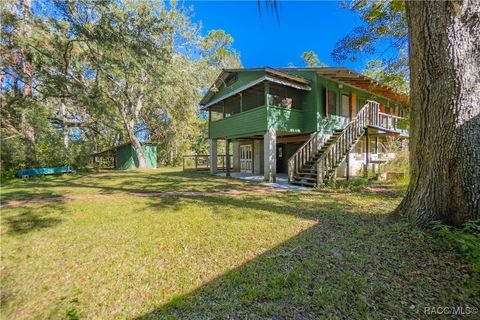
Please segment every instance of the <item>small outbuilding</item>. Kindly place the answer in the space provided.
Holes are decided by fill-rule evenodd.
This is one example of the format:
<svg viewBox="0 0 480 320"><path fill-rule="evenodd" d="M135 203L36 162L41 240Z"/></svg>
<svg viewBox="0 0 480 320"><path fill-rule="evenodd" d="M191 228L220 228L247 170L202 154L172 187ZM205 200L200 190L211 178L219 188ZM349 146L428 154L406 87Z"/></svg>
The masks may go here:
<svg viewBox="0 0 480 320"><path fill-rule="evenodd" d="M123 170L138 168L139 162L137 155L131 143L124 143L102 151L91 154L93 164L95 168L103 166L108 162L108 166L118 169ZM156 144L150 143L142 143L143 150L145 155L146 164L147 168L157 168L157 148Z"/></svg>

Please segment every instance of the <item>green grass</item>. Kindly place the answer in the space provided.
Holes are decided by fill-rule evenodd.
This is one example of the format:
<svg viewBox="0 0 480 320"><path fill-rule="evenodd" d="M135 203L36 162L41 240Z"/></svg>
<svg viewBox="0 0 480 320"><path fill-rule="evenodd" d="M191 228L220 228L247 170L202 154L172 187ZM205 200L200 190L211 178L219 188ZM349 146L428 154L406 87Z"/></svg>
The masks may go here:
<svg viewBox="0 0 480 320"><path fill-rule="evenodd" d="M160 169L142 170L118 171L111 170L98 173L82 174L69 174L58 176L49 176L10 180L2 184L0 198L1 202L42 197L50 197L66 195L87 194L97 193L104 194L119 192L152 192L175 191L204 191L208 192L238 190L248 190L259 187L258 185L239 180L227 180L220 177L212 176L207 173L193 172L183 172L177 168L158 168Z"/></svg>
<svg viewBox="0 0 480 320"><path fill-rule="evenodd" d="M44 203L1 209L1 318L21 319L40 318L157 318L161 319L264 318L425 318L422 312L424 306L480 306L480 276L453 251L444 247L442 241L401 221L392 221L386 217L401 199L395 195L356 191L323 191L254 194L226 197L140 197L117 194L107 198ZM159 171L102 173L98 175L70 176L15 182L3 187L3 199L17 199L53 193L57 195L95 192L196 190L208 191L259 188L255 184L163 169Z"/></svg>

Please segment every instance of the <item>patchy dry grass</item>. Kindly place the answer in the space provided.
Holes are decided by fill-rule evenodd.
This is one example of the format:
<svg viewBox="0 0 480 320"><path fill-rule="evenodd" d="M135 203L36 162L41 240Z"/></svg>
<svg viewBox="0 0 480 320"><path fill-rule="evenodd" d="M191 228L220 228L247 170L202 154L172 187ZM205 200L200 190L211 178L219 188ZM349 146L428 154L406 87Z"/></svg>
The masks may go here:
<svg viewBox="0 0 480 320"><path fill-rule="evenodd" d="M165 197L151 198L117 195L108 199L94 199L31 205L2 209L1 231L2 267L2 318L60 318L76 314L81 318L188 318L195 319L218 318L427 318L422 312L425 306L480 306L480 276L435 238L402 222L390 221L386 215L399 203L400 197L370 192L296 192L240 195L229 197ZM72 187L72 177L53 178L46 181L29 181L7 186L7 198L38 196L43 192L62 193L62 184L67 194L140 190L165 191L171 187L178 191L252 188L251 184L194 174L190 185L187 174L164 170L157 172L104 173L98 176L80 176L75 182L79 187ZM31 182L37 186L33 192L27 187Z"/></svg>
<svg viewBox="0 0 480 320"><path fill-rule="evenodd" d="M199 191L210 192L236 190L251 190L259 185L240 180L229 180L200 172L183 172L177 168L158 168L160 169L119 171L113 170L106 170L99 173L83 174L68 174L57 176L34 177L29 179L15 179L2 184L0 202L35 198L97 193L106 194L125 192L153 192L176 191Z"/></svg>

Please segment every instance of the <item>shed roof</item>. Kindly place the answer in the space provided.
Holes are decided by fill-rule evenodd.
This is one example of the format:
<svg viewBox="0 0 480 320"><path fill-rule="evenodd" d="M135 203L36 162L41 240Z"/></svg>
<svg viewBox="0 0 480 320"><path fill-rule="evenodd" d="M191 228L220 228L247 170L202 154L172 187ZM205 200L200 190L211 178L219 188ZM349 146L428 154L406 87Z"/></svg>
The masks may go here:
<svg viewBox="0 0 480 320"><path fill-rule="evenodd" d="M105 157L114 156L116 151L120 148L132 144L131 142L127 142L125 143L124 143L117 145L105 150L97 152L91 154L92 157ZM142 145L156 145L155 143L147 142L141 142Z"/></svg>

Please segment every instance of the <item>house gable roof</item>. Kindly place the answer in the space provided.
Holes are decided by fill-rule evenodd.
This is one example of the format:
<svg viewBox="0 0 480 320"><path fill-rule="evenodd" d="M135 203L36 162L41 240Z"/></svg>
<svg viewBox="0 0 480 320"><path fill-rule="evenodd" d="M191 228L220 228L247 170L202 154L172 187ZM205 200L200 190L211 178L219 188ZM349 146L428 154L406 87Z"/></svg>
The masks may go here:
<svg viewBox="0 0 480 320"><path fill-rule="evenodd" d="M307 86L311 83L309 80L299 76L289 74L288 71L308 71L315 72L320 76L365 91L370 92L376 95L384 97L406 106L410 103L407 95L398 92L394 89L388 86L384 85L369 77L343 67L331 67L279 68L261 67L263 68L229 69L223 69L221 73L215 82L201 101L200 104L205 106L209 103L211 99L216 93L215 88L219 88L225 81L229 74L235 72L264 71L266 75L270 75L302 86Z"/></svg>
<svg viewBox="0 0 480 320"><path fill-rule="evenodd" d="M275 69L267 67L261 68L251 68L229 69L223 69L222 71L199 104L205 106L213 104L210 101L216 92L216 89L221 87L225 82L227 78L231 73L240 72L256 72L260 71L265 73L265 75L245 85L241 89L243 90L262 81L267 80L285 84L297 88L297 89L310 90L309 83L310 85L310 80ZM217 100L221 100L239 91L238 89L233 92L228 94Z"/></svg>

